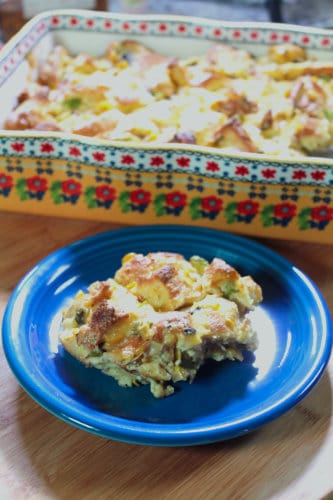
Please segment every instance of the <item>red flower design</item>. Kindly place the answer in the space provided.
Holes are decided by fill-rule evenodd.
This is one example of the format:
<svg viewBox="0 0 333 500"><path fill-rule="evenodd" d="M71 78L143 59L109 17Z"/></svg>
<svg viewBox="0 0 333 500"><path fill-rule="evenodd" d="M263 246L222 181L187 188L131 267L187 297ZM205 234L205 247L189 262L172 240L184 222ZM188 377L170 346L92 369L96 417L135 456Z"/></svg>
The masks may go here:
<svg viewBox="0 0 333 500"><path fill-rule="evenodd" d="M88 19L86 22L86 23L88 27L92 27L94 25L94 21L92 19Z"/></svg>
<svg viewBox="0 0 333 500"><path fill-rule="evenodd" d="M241 36L241 32L237 30L236 29L233 33L233 37L236 38L240 38Z"/></svg>
<svg viewBox="0 0 333 500"><path fill-rule="evenodd" d="M187 197L185 194L178 191L173 191L175 192L171 192L166 195L166 204L174 208L179 207L183 207L186 205Z"/></svg>
<svg viewBox="0 0 333 500"><path fill-rule="evenodd" d="M70 179L71 180L62 181L61 186L62 184L62 192L68 195L80 195L82 192L82 187L80 183L74 180Z"/></svg>
<svg viewBox="0 0 333 500"><path fill-rule="evenodd" d="M181 167L188 167L190 163L190 158L185 157L181 157L176 160L178 165Z"/></svg>
<svg viewBox="0 0 333 500"><path fill-rule="evenodd" d="M160 166L164 164L165 163L163 158L160 156L155 156L151 158L150 163L151 166Z"/></svg>
<svg viewBox="0 0 333 500"><path fill-rule="evenodd" d="M33 176L35 177L27 178L26 183L27 181L27 187L29 191L38 192L45 192L47 189L47 180L38 176Z"/></svg>
<svg viewBox="0 0 333 500"><path fill-rule="evenodd" d="M208 196L201 199L201 205L204 210L211 212L216 211L220 211L222 208L223 204L222 199L218 198L214 196Z"/></svg>
<svg viewBox="0 0 333 500"><path fill-rule="evenodd" d="M246 201L239 202L237 206L237 212L241 214L246 216L249 215L253 215L258 213L259 207L259 203L257 203L251 200L244 200Z"/></svg>
<svg viewBox="0 0 333 500"><path fill-rule="evenodd" d="M82 153L81 152L79 148L75 146L71 147L70 146L69 153L70 155L77 156L81 156Z"/></svg>
<svg viewBox="0 0 333 500"><path fill-rule="evenodd" d="M282 36L282 40L285 42L289 42L290 40L290 36L289 34L285 34Z"/></svg>
<svg viewBox="0 0 333 500"><path fill-rule="evenodd" d="M78 22L77 18L71 18L70 22L73 26L78 24Z"/></svg>
<svg viewBox="0 0 333 500"><path fill-rule="evenodd" d="M208 161L206 165L206 170L209 171L216 172L214 171L219 171L219 164L214 161Z"/></svg>
<svg viewBox="0 0 333 500"><path fill-rule="evenodd" d="M150 203L151 197L151 193L147 191L140 189L133 191L130 194L130 198L131 202L140 205L145 205Z"/></svg>
<svg viewBox="0 0 333 500"><path fill-rule="evenodd" d="M301 43L308 44L310 41L310 37L306 36L304 36L301 41L303 42Z"/></svg>
<svg viewBox="0 0 333 500"><path fill-rule="evenodd" d="M122 29L126 31L130 30L131 27L129 23L125 22L124 24L123 22Z"/></svg>
<svg viewBox="0 0 333 500"><path fill-rule="evenodd" d="M54 149L54 148L52 144L50 143L42 143L40 148L41 152L45 153L49 153L55 150Z"/></svg>
<svg viewBox="0 0 333 500"><path fill-rule="evenodd" d="M112 27L112 23L111 22L107 20L104 24L105 28L109 28L108 29Z"/></svg>
<svg viewBox="0 0 333 500"><path fill-rule="evenodd" d="M146 23L141 23L139 26L140 30L145 31L147 30L148 26Z"/></svg>
<svg viewBox="0 0 333 500"><path fill-rule="evenodd" d="M249 174L249 170L246 166L242 165L238 165L240 166L236 166L235 174L238 175L244 176L248 174Z"/></svg>
<svg viewBox="0 0 333 500"><path fill-rule="evenodd" d="M214 36L218 37L222 35L222 30L217 28L218 29L215 29L213 33L214 35Z"/></svg>
<svg viewBox="0 0 333 500"><path fill-rule="evenodd" d="M122 164L126 164L129 165L135 163L135 160L133 156L128 154L124 154L126 155L122 155L121 162Z"/></svg>
<svg viewBox="0 0 333 500"><path fill-rule="evenodd" d="M53 17L52 20L52 24L54 25L58 25L59 23L60 22L58 17Z"/></svg>
<svg viewBox="0 0 333 500"><path fill-rule="evenodd" d="M182 25L179 25L178 27L178 31L181 32L185 32L186 30L186 26Z"/></svg>
<svg viewBox="0 0 333 500"><path fill-rule="evenodd" d="M251 31L250 36L252 39L257 39L259 35L258 32L252 32Z"/></svg>
<svg viewBox="0 0 333 500"><path fill-rule="evenodd" d="M166 31L167 29L167 28L166 24L163 23L159 25L159 30L162 31Z"/></svg>
<svg viewBox="0 0 333 500"><path fill-rule="evenodd" d="M116 195L115 189L105 184L97 186L95 191L96 197L105 201L110 200L114 200Z"/></svg>
<svg viewBox="0 0 333 500"><path fill-rule="evenodd" d="M201 26L197 26L195 29L195 33L197 34L201 34L203 31L202 27Z"/></svg>
<svg viewBox="0 0 333 500"><path fill-rule="evenodd" d="M312 219L319 221L328 221L333 219L333 208L331 208L326 205L320 205L322 206L314 207L311 211L311 215Z"/></svg>
<svg viewBox="0 0 333 500"><path fill-rule="evenodd" d="M276 41L278 38L278 37L277 33L272 33L270 36L270 40L272 41Z"/></svg>
<svg viewBox="0 0 333 500"><path fill-rule="evenodd" d="M298 170L294 171L292 178L295 179L304 179L307 175L305 171L303 170Z"/></svg>
<svg viewBox="0 0 333 500"><path fill-rule="evenodd" d="M275 205L274 209L274 213L273 211L275 217L285 218L294 217L296 213L296 205L288 203L281 203L276 205Z"/></svg>
<svg viewBox="0 0 333 500"><path fill-rule="evenodd" d="M328 46L330 44L330 40L327 38L323 38L321 42L322 45L324 46Z"/></svg>
<svg viewBox="0 0 333 500"><path fill-rule="evenodd" d="M97 161L104 161L105 159L105 153L104 153L97 151L92 154L93 158Z"/></svg>
<svg viewBox="0 0 333 500"><path fill-rule="evenodd" d="M267 168L264 170L262 170L262 173L263 177L268 179L270 178L274 178L276 173L276 170Z"/></svg>
<svg viewBox="0 0 333 500"><path fill-rule="evenodd" d="M321 171L317 170L313 172L312 171L311 176L312 178L317 181L322 180L325 178L326 173L325 171Z"/></svg>
<svg viewBox="0 0 333 500"><path fill-rule="evenodd" d="M42 22L37 28L38 33L42 32L45 28L46 30L46 23L44 22Z"/></svg>
<svg viewBox="0 0 333 500"><path fill-rule="evenodd" d="M13 150L17 152L21 152L24 151L25 147L24 143L22 143L16 142L11 145L11 146Z"/></svg>
<svg viewBox="0 0 333 500"><path fill-rule="evenodd" d="M1 173L0 176L0 189L12 188L13 186L13 180L11 176Z"/></svg>

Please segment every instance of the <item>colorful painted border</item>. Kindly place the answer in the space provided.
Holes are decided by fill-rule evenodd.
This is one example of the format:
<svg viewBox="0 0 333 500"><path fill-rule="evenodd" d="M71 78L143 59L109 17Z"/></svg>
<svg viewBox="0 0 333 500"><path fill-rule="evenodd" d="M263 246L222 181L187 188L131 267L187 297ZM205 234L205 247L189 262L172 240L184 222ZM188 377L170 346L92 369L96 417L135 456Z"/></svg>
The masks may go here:
<svg viewBox="0 0 333 500"><path fill-rule="evenodd" d="M109 176L104 176L105 172L96 169L93 177L91 169L86 176L78 165L68 163L66 171L59 172L50 161L40 162L36 166L35 171L25 171L20 162L8 163L6 167L0 167L0 203L6 200L7 204L16 199L23 204L30 202L51 206L81 207L90 211L117 211L123 214L144 218L151 215L163 221L164 217L177 219L186 217L191 221L222 222L228 226L236 224L246 226L254 224L267 228L278 227L285 230L294 224L300 231L324 231L329 224L332 228L333 214L330 192L326 190L314 189L304 193L296 188L292 190L281 187L274 192L265 186L251 185L242 186L237 183L221 181L217 183L201 182L191 176L177 177L169 174L150 176L146 174L115 171ZM306 202L301 207L298 202L300 197Z"/></svg>
<svg viewBox="0 0 333 500"><path fill-rule="evenodd" d="M19 137L21 138L0 137L0 155L9 158L23 158L28 157L39 158L62 159L66 161L74 161L80 164L87 164L98 167L122 169L128 171L165 172L178 172L219 179L261 183L273 185L280 184L328 187L333 185L333 169L329 166L324 164L273 162L262 160L255 160L226 157L219 154L201 153L197 151L177 148L173 149L169 148L164 149L144 147L131 148L115 147L108 145L90 143L79 140L70 140L55 138Z"/></svg>

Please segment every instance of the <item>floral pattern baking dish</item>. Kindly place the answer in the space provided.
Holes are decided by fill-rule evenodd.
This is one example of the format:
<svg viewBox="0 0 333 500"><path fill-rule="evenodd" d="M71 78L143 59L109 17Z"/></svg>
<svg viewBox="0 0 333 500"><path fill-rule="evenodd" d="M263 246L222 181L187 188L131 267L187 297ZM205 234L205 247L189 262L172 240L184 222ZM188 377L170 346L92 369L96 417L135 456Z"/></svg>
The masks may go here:
<svg viewBox="0 0 333 500"><path fill-rule="evenodd" d="M18 131L0 130L0 209L4 210L109 221L128 224L177 223L210 227L248 235L333 243L333 159L322 157L306 157L272 156L255 153L228 152L216 148L189 144L126 143L57 132L43 131ZM328 61L331 56L333 43L333 32L314 28L254 23L231 23L189 17L167 16L134 16L76 10L48 11L34 18L4 46L0 54L0 97L2 105L0 127L15 104L25 85L28 73L28 59L32 53L41 64L56 44L62 44L71 53L85 52L94 55L101 54L112 40L136 40L165 54L187 57L201 53L213 43L220 42L245 49L258 56L272 44L290 42L304 48L318 59Z"/></svg>

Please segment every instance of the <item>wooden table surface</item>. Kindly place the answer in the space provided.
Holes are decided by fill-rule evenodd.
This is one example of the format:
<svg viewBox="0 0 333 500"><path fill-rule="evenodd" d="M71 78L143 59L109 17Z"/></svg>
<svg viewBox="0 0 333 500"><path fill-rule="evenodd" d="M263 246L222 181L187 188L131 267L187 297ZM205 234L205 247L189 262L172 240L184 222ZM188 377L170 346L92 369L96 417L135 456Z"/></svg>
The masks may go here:
<svg viewBox="0 0 333 500"><path fill-rule="evenodd" d="M54 417L36 403L21 389L6 363L1 346L0 375L1 386L0 437L0 499L7 499L194 499L238 499L255 500L268 499L305 500L333 498L333 430L332 409L333 357L320 381L305 399L283 416L256 431L241 438L209 445L181 448L156 447L133 445L105 439L75 428ZM79 238L116 227L112 224L7 213L0 213L0 320L14 286L32 266L49 253ZM265 240L265 244L289 259L311 277L319 287L332 313L333 309L333 246L292 242Z"/></svg>

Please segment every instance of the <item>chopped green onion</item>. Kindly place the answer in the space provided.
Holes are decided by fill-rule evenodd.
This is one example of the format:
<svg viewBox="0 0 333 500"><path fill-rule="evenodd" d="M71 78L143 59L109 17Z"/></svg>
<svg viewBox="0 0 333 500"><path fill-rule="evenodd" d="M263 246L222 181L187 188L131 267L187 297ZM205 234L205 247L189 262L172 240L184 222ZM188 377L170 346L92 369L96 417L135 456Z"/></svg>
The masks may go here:
<svg viewBox="0 0 333 500"><path fill-rule="evenodd" d="M207 267L208 265L208 261L201 257L195 255L190 258L190 262L195 269L201 274L202 274Z"/></svg>
<svg viewBox="0 0 333 500"><path fill-rule="evenodd" d="M74 111L79 108L82 102L81 98L76 97L72 97L72 98L65 99L63 102L63 105L67 108L72 111Z"/></svg>
<svg viewBox="0 0 333 500"><path fill-rule="evenodd" d="M333 110L324 110L324 114L327 119L332 122L333 122Z"/></svg>

